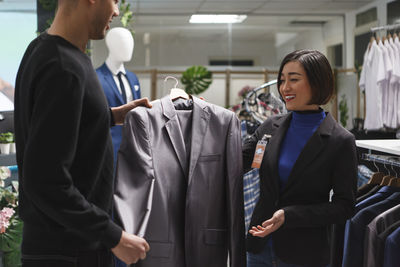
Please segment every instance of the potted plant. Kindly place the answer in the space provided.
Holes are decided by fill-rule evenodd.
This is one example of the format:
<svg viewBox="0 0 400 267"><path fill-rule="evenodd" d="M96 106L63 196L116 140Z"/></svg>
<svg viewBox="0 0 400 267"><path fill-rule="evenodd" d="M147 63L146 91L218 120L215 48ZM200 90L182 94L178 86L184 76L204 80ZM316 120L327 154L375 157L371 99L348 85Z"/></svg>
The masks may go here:
<svg viewBox="0 0 400 267"><path fill-rule="evenodd" d="M2 154L9 154L10 152L10 143L14 142L13 141L13 135L11 132L7 132L5 133L0 133L0 150Z"/></svg>
<svg viewBox="0 0 400 267"><path fill-rule="evenodd" d="M0 259L0 265L5 267L10 266L16 267L21 265L20 259L21 257L21 253L20 248L22 240L22 230L23 224L18 215L18 181L12 181L12 184L6 187L4 181L11 176L11 172L8 167L2 166L0 169L0 250L1 254Z"/></svg>
<svg viewBox="0 0 400 267"><path fill-rule="evenodd" d="M16 153L15 137L13 133L11 133L12 135L12 140L10 144L10 153Z"/></svg>

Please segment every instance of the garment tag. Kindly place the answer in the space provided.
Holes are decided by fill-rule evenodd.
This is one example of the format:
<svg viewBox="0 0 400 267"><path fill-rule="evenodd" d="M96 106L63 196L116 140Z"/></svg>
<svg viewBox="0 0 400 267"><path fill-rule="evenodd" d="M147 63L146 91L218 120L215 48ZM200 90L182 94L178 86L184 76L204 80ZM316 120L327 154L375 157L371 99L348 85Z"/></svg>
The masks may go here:
<svg viewBox="0 0 400 267"><path fill-rule="evenodd" d="M254 156L251 168L255 168L259 169L260 167L264 156L265 150L270 138L271 138L271 135L264 134L264 135L261 140L259 140L256 147Z"/></svg>

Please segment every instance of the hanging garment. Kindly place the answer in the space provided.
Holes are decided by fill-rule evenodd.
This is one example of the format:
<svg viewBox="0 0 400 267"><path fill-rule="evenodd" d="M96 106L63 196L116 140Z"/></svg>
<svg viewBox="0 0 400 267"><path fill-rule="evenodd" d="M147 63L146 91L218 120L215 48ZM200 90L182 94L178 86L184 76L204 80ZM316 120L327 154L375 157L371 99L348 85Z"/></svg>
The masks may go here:
<svg viewBox="0 0 400 267"><path fill-rule="evenodd" d="M385 233L382 234L387 236L387 238L383 240L385 240L384 259L383 267L398 267L400 264L400 241L399 243L400 237L400 226L398 221L397 223L392 226L394 227L389 227L391 228L386 231L393 231L390 233L383 232ZM398 228L394 229L393 228L397 227Z"/></svg>
<svg viewBox="0 0 400 267"><path fill-rule="evenodd" d="M383 265L384 255L384 243L379 241L379 234L383 232L387 229L393 224L400 219L400 204L378 215L366 228L366 233L364 241L364 267L375 267Z"/></svg>
<svg viewBox="0 0 400 267"><path fill-rule="evenodd" d="M386 73L381 48L379 48L376 42L373 42L369 51L366 52L364 60L363 68L361 73L359 85L361 89L365 90L366 102L366 112L364 124L364 128L368 130L375 130L379 129L383 127L382 113L382 89L385 85Z"/></svg>
<svg viewBox="0 0 400 267"><path fill-rule="evenodd" d="M254 168L248 172L243 176L244 194L244 199L245 221L245 230L247 235L247 229L249 229L251 218L252 215L255 207L259 199L260 191L260 187L259 170L256 168Z"/></svg>
<svg viewBox="0 0 400 267"><path fill-rule="evenodd" d="M388 106L389 104L389 115L390 119L388 123L388 127L392 128L396 128L397 126L397 110L398 106L397 99L397 92L399 88L398 85L400 81L400 52L399 48L395 45L393 38L388 39L388 46L392 49L393 53L392 64L393 64L393 68L391 80L390 82L389 101Z"/></svg>
<svg viewBox="0 0 400 267"><path fill-rule="evenodd" d="M346 225L345 234L344 254L343 261L343 267L362 267L364 260L364 252L363 247L365 235L366 227L374 218L383 212L399 204L400 202L400 192L396 192L391 195L386 199L380 202L374 204L363 209L357 213L354 217L347 221Z"/></svg>
<svg viewBox="0 0 400 267"><path fill-rule="evenodd" d="M239 121L233 112L227 110L193 97L191 120L192 125L190 147L185 145L186 136L182 130L183 118L179 118L178 112L168 95L154 102L151 110L140 106L128 113L123 131L123 138L118 156L115 192L114 196L116 216L125 231L144 236L151 248L145 260L140 261L134 266L141 267L215 267L226 266L229 251L229 262L232 267L243 267L245 263L242 161Z"/></svg>
<svg viewBox="0 0 400 267"><path fill-rule="evenodd" d="M383 53L383 58L385 69L385 86L383 87L382 102L382 111L383 125L388 126L390 119L390 91L393 69L393 60L392 62L393 55L393 51L387 44L387 40L383 41L385 42L380 41L379 43L379 47L380 47Z"/></svg>

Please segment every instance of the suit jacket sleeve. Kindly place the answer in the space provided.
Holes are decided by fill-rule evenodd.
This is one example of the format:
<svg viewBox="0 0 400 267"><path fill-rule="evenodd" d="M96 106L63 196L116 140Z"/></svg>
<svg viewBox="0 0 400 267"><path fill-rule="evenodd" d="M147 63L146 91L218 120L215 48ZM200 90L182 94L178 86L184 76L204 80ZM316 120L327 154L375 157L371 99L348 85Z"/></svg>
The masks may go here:
<svg viewBox="0 0 400 267"><path fill-rule="evenodd" d="M333 201L324 203L307 205L298 205L288 206L282 209L285 211L285 222L283 227L308 227L321 226L331 224L343 223L347 219L351 217L354 211L357 176L357 157L354 136L352 135L348 135L340 140L335 140L335 142L341 143L340 148L335 156L337 162L331 162L334 164L332 176L331 175L333 193L332 200ZM328 179L328 177L323 177L324 179Z"/></svg>
<svg viewBox="0 0 400 267"><path fill-rule="evenodd" d="M227 141L226 150L227 159L226 164L228 176L228 190L227 194L228 198L227 202L229 206L229 252L231 267L239 267L246 266L245 241L244 209L243 190L243 177L241 153L240 123L236 116L232 113L232 118L230 123Z"/></svg>
<svg viewBox="0 0 400 267"><path fill-rule="evenodd" d="M143 227L143 220L147 212L147 203L150 196L150 191L151 183L154 178L154 172L152 156L148 131L147 111L143 107L139 107L127 113L123 129L121 146L118 153L118 157L116 175L116 181L114 197L115 209L117 219L128 233L138 234L139 228Z"/></svg>

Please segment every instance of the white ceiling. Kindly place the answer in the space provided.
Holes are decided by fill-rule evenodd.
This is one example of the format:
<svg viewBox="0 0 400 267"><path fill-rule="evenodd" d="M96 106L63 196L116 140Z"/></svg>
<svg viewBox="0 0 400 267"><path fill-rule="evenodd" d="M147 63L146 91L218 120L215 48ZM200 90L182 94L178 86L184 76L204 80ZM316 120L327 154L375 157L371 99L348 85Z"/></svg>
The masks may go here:
<svg viewBox="0 0 400 267"><path fill-rule="evenodd" d="M286 13L294 14L304 13L311 14L343 14L351 10L359 8L373 0L127 0L132 4L137 15L148 14L167 14L171 13L176 14L213 13L241 13L250 15L257 14L288 14Z"/></svg>
<svg viewBox="0 0 400 267"><path fill-rule="evenodd" d="M302 31L320 27L320 25L292 25L292 21L320 21L325 22L342 17L346 12L358 9L374 0L128 0L134 13L133 27L138 37L146 31L155 36L169 35L167 36L174 39L185 38L209 40L214 40L220 38L231 38L235 40L274 40L277 33L301 33ZM209 24L201 25L189 24L190 14L207 14L209 13L218 14L245 14L249 16L242 24L233 24L229 30L228 25L213 25ZM0 13L9 11L36 12L36 0L0 0ZM116 21L113 26L120 25Z"/></svg>
<svg viewBox="0 0 400 267"><path fill-rule="evenodd" d="M231 38L235 40L275 40L277 32L300 33L305 30L322 27L319 25L292 25L291 21L320 21L325 22L342 17L346 12L357 9L373 1L374 0L128 0L134 11L134 19L133 26L139 38L145 31L157 36L167 36L173 39L185 38L211 40ZM245 14L249 16L242 24L233 24L230 32L227 25L197 25L189 24L190 15L195 14Z"/></svg>

